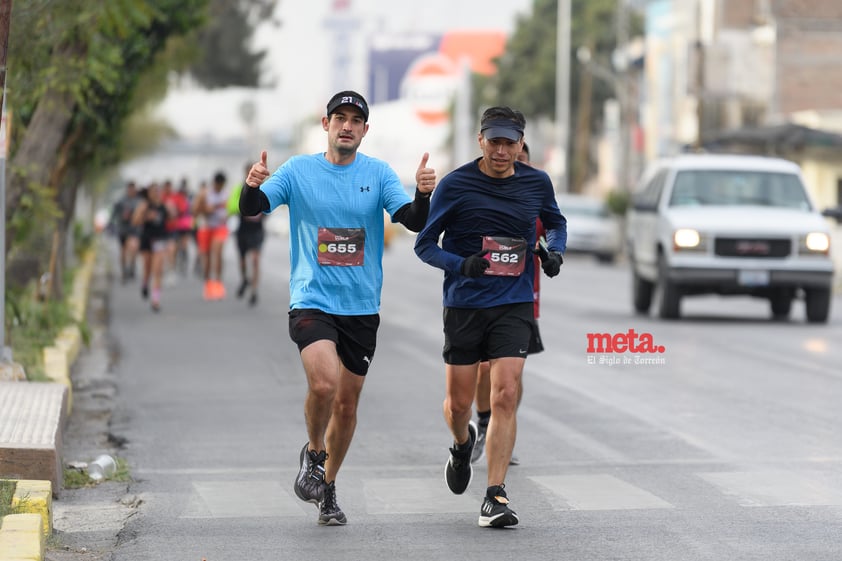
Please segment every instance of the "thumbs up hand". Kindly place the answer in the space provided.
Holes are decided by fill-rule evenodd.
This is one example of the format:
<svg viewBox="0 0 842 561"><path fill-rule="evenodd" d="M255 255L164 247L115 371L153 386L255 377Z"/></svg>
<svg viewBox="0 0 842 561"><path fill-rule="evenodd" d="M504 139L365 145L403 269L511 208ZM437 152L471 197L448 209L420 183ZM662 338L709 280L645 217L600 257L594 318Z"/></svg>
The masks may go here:
<svg viewBox="0 0 842 561"><path fill-rule="evenodd" d="M436 181L436 174L435 169L426 166L429 158L429 153L424 152L420 163L416 173L416 181L418 190L423 193L431 193L435 187Z"/></svg>
<svg viewBox="0 0 842 561"><path fill-rule="evenodd" d="M246 184L251 187L258 188L270 175L270 174L267 164L267 151L263 150L261 153L260 160L252 165L246 179Z"/></svg>

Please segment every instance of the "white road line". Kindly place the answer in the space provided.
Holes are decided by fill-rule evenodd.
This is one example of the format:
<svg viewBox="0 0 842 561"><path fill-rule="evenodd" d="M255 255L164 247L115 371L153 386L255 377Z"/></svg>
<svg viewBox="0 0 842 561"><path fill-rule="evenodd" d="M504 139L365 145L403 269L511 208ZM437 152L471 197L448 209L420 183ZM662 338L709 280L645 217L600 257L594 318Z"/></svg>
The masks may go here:
<svg viewBox="0 0 842 561"><path fill-rule="evenodd" d="M694 475L711 484L712 488L727 499L743 507L810 506L842 506L842 488L829 472L792 471L768 469L749 471L715 472L698 472ZM202 519L317 516L314 507L297 499L288 485L272 480L232 481L191 481L192 493L180 518ZM364 511L370 515L397 515L455 513L475 513L479 508L477 492L456 496L447 491L439 474L431 477L362 478L359 486L342 495L352 501L364 501ZM610 474L602 473L528 476L542 491L554 511L605 511L670 509L676 506L651 492Z"/></svg>
<svg viewBox="0 0 842 561"><path fill-rule="evenodd" d="M724 494L735 497L739 505L747 507L790 506L833 506L842 505L842 491L813 478L787 471L744 471L734 472L698 473L699 477L715 486Z"/></svg>
<svg viewBox="0 0 842 561"><path fill-rule="evenodd" d="M589 474L587 475L569 475L530 477L530 479L550 490L563 503L555 506L556 510L621 510L673 508L673 505L651 493L608 474Z"/></svg>
<svg viewBox="0 0 842 561"><path fill-rule="evenodd" d="M436 478L401 478L364 480L363 487L368 513L373 515L392 514L462 513L478 511L480 505L475 494L453 495L443 486L442 477Z"/></svg>
<svg viewBox="0 0 842 561"><path fill-rule="evenodd" d="M288 492L278 481L192 481L193 493L181 518L233 518L301 516L303 510L316 517L316 510L312 505L302 502L292 495L291 483ZM279 500L279 498L288 498L288 500Z"/></svg>

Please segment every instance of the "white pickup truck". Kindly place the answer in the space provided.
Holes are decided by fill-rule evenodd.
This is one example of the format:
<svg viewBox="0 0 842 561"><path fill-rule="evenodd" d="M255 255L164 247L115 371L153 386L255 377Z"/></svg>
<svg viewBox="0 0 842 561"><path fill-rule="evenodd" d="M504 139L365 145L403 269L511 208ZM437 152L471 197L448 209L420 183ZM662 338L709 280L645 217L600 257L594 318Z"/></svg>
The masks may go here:
<svg viewBox="0 0 842 561"><path fill-rule="evenodd" d="M654 162L644 174L632 198L627 216L627 247L633 278L633 306L638 313L648 313L654 299L660 318L673 319L680 317L681 298L697 294L746 295L769 299L772 317L783 320L789 316L794 298L803 297L806 305L806 320L811 323L825 323L829 315L834 271L830 251L830 227L811 201L797 164L782 159L743 155L687 154Z"/></svg>

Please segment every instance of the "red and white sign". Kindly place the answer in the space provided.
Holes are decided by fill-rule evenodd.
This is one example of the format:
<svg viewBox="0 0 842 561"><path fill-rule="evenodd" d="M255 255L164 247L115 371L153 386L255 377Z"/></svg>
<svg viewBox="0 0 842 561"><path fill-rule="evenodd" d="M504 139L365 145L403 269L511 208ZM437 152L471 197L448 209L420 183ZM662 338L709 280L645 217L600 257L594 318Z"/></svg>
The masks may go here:
<svg viewBox="0 0 842 561"><path fill-rule="evenodd" d="M418 58L408 70L401 88L401 97L410 102L417 116L425 123L431 125L441 124L449 119L449 109L455 92L459 82L458 68L450 58L438 53L431 53Z"/></svg>

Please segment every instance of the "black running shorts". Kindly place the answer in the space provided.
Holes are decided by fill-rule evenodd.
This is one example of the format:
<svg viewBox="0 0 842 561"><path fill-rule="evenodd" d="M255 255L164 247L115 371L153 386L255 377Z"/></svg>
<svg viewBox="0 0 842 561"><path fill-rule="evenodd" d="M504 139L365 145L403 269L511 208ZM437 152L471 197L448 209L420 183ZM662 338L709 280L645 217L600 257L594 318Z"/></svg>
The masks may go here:
<svg viewBox="0 0 842 561"><path fill-rule="evenodd" d="M356 375L365 376L373 358L376 345L376 337L380 321L379 314L347 316L329 314L317 309L294 309L289 311L289 331L291 339L297 344L299 351L318 340L329 340L335 342L338 355L345 368Z"/></svg>
<svg viewBox="0 0 842 561"><path fill-rule="evenodd" d="M262 247L264 240L264 232L262 229L254 230L241 230L243 229L237 231L236 238L238 250L241 257L246 255L249 251L254 250L259 251Z"/></svg>
<svg viewBox="0 0 842 561"><path fill-rule="evenodd" d="M459 365L472 364L479 361L507 357L516 357L525 358L529 352L541 352L540 338L534 316L533 304L529 302L478 309L454 308L445 308L443 314L445 341L442 353L446 364Z"/></svg>

